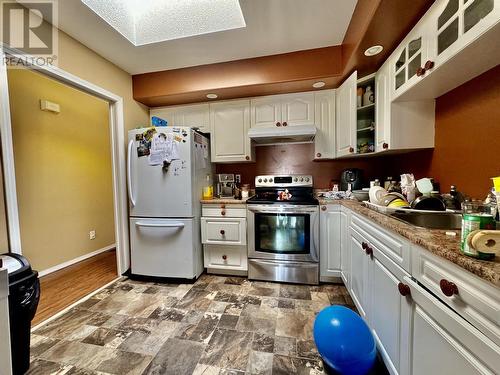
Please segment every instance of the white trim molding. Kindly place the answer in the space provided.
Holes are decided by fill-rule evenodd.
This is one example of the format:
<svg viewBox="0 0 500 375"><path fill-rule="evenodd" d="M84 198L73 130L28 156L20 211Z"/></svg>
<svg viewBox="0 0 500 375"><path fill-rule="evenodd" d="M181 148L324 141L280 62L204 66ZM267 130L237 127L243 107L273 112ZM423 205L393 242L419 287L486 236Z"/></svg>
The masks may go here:
<svg viewBox="0 0 500 375"><path fill-rule="evenodd" d="M128 220L128 200L126 187L125 154L123 102L122 98L92 83L82 79L57 67L51 66L30 66L30 68L73 87L110 102L110 126L112 153L115 230L115 237L117 253L117 268L119 274L124 274L130 266ZM22 250L19 223L12 139L7 72L6 65L1 65L0 70L0 133L2 141L2 151L6 200L8 219L10 248L12 252L21 254ZM2 44L0 57L5 61L5 55L18 56L27 56L14 49Z"/></svg>
<svg viewBox="0 0 500 375"><path fill-rule="evenodd" d="M42 277L54 272L62 269L90 258L102 253L116 248L116 244L112 244L102 248L70 260L49 268L41 271L39 271L39 277Z"/></svg>

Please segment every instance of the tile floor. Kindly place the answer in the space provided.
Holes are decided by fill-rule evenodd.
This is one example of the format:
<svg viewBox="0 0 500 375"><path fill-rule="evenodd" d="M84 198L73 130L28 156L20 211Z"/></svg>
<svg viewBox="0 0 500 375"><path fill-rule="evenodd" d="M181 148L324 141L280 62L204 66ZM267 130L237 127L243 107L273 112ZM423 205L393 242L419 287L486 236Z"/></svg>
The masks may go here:
<svg viewBox="0 0 500 375"><path fill-rule="evenodd" d="M159 284L122 279L57 319L33 332L31 348L32 362L29 374L173 374L177 375L190 374L323 374L324 370L313 341L312 330L315 314L329 304L344 304L352 307L352 301L343 285L304 286L250 281L244 278L204 275L194 284Z"/></svg>

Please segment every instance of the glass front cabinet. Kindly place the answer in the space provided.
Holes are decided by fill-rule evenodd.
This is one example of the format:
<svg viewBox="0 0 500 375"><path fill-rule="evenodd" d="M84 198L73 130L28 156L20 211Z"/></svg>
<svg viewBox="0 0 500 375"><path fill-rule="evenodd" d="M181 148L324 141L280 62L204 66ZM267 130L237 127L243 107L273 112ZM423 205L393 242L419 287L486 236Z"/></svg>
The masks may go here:
<svg viewBox="0 0 500 375"><path fill-rule="evenodd" d="M434 62L437 66L443 63L483 34L485 32L500 21L500 0L442 0L437 2L430 11L429 20L427 24L429 31L431 35L429 49L429 59Z"/></svg>
<svg viewBox="0 0 500 375"><path fill-rule="evenodd" d="M395 97L416 83L423 75L425 65L429 58L429 35L425 23L425 16L414 28L401 44L392 56L394 56L390 64L390 68L392 76L392 89Z"/></svg>

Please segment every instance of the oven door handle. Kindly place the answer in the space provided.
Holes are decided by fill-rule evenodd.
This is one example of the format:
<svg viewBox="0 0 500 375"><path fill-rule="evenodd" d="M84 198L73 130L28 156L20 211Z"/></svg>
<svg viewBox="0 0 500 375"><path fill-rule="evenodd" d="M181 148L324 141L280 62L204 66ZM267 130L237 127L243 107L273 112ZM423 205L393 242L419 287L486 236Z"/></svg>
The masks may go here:
<svg viewBox="0 0 500 375"><path fill-rule="evenodd" d="M275 209L265 208L266 209L256 207L252 207L248 206L247 209L252 212L257 213L277 214L282 213L287 213L291 214L296 213L306 213L313 214L318 212L319 211L319 207L313 206L315 207L310 207L306 208L304 207L291 207Z"/></svg>

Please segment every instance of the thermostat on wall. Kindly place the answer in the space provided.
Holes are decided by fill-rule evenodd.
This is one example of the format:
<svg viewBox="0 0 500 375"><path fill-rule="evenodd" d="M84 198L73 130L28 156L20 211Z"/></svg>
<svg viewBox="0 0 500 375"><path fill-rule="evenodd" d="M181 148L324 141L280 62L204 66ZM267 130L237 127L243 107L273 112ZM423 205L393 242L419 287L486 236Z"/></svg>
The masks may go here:
<svg viewBox="0 0 500 375"><path fill-rule="evenodd" d="M49 100L40 100L40 106L41 110L56 113L60 113L60 105L56 103L48 101Z"/></svg>

